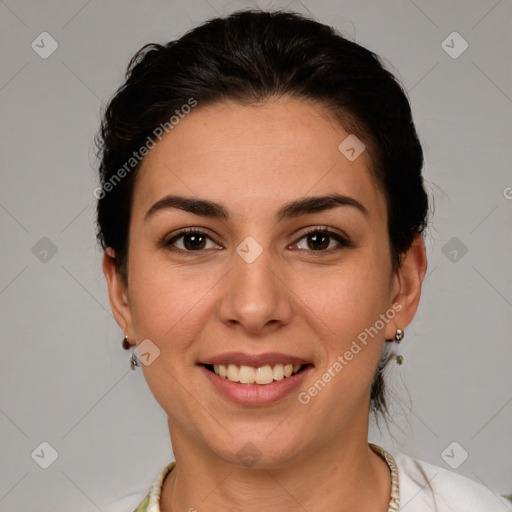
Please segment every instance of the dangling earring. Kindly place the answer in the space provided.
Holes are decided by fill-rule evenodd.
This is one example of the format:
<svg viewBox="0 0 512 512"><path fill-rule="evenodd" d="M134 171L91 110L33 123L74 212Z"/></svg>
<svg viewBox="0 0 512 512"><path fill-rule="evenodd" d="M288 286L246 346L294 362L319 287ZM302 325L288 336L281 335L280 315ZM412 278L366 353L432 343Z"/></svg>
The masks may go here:
<svg viewBox="0 0 512 512"><path fill-rule="evenodd" d="M404 331L401 329L397 329L394 338L394 342L399 343L403 340L404 336Z"/></svg>
<svg viewBox="0 0 512 512"><path fill-rule="evenodd" d="M394 342L398 344L403 340L404 336L404 331L401 329L397 329L394 338ZM396 357L396 361L398 365L402 365L404 360L403 356L401 355L397 355Z"/></svg>
<svg viewBox="0 0 512 512"><path fill-rule="evenodd" d="M128 341L128 337L129 336L125 335L123 340L122 341L122 345L123 349L128 350L130 349L130 343Z"/></svg>
<svg viewBox="0 0 512 512"><path fill-rule="evenodd" d="M130 366L131 370L135 370L135 366L136 367L140 366L140 362L137 357L135 353L135 351L137 347L135 346L132 351L132 354L130 360ZM125 335L123 340L122 341L122 346L125 350L129 350L131 346L128 340L128 336L126 335Z"/></svg>
<svg viewBox="0 0 512 512"><path fill-rule="evenodd" d="M137 357L135 352L137 348L138 347L134 347L132 353L130 360L130 368L131 370L135 370L135 367L140 367L140 362Z"/></svg>

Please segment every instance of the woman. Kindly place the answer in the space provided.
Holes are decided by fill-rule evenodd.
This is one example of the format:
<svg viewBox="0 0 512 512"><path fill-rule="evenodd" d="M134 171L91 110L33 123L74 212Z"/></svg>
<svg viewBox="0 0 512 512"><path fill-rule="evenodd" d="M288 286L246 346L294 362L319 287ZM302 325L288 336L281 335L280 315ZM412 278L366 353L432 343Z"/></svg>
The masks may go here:
<svg viewBox="0 0 512 512"><path fill-rule="evenodd" d="M423 157L405 93L377 56L321 24L291 13L246 11L211 20L167 45L147 45L131 60L125 83L107 107L98 141L101 157L97 236L104 250L103 266L113 313L124 334L123 347L137 347L131 361L141 367L150 389L167 414L175 460L164 469L136 511L293 511L382 511L403 509L421 511L489 511L500 505L500 498L480 485L451 472L401 454L394 456L368 441L369 412L387 414L382 369L394 359L392 345L400 342L418 307L427 264L422 236L427 225L428 203L421 175Z"/></svg>

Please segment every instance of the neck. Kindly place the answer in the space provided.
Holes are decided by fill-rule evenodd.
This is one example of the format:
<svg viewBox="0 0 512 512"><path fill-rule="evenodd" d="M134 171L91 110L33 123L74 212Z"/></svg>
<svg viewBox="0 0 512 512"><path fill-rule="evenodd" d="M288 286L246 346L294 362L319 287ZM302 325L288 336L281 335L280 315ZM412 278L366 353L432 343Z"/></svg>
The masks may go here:
<svg viewBox="0 0 512 512"><path fill-rule="evenodd" d="M315 447L316 451L285 467L279 464L269 468L249 468L228 463L209 452L199 452L173 430L173 442L176 466L164 481L160 507L162 512L173 512L181 510L207 512L215 512L219 510L242 510L246 512L258 512L262 510L279 510L284 512L300 510L335 510L341 512L357 510L387 511L391 489L389 469L385 461L370 448L365 437L359 437L356 442L331 444Z"/></svg>

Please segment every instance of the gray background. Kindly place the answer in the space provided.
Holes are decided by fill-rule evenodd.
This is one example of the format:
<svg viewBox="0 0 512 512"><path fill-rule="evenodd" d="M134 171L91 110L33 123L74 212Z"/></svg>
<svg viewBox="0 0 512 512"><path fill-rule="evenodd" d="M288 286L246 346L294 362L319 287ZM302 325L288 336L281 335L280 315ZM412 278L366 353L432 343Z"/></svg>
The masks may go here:
<svg viewBox="0 0 512 512"><path fill-rule="evenodd" d="M427 237L429 267L419 311L400 348L406 362L389 373L390 390L395 394L392 432L372 430L371 439L395 453L400 451L442 467L461 464L454 470L503 493L512 491L511 423L512 299L511 49L512 1L407 1L226 2L222 0L158 1L59 1L11 0L0 3L1 71L0 79L2 182L0 195L1 243L0 296L2 335L0 424L1 434L0 511L133 510L160 470L173 458L164 414L150 393L140 371L129 372L129 353L121 349L122 334L111 314L95 236L93 190L97 185L93 139L99 125L100 108L120 85L128 60L145 42L168 42L208 18L244 7L288 7L334 25L351 38L384 57L408 90L418 131L425 150L425 175L430 195L435 197L435 213ZM46 31L59 43L56 51L44 60L30 45ZM456 30L470 46L457 59L449 55L441 43ZM51 449L40 444L47 441L59 455L47 470L39 466L51 461ZM453 37L446 42L452 53L461 50L463 42ZM454 440L459 444L448 449L449 459L441 455ZM123 506L112 504L124 497Z"/></svg>

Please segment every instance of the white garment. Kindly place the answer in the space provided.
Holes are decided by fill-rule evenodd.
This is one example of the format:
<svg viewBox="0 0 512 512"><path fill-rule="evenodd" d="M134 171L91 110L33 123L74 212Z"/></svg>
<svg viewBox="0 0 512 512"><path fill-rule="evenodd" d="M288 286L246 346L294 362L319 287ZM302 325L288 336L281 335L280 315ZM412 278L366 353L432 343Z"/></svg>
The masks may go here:
<svg viewBox="0 0 512 512"><path fill-rule="evenodd" d="M411 457L402 453L393 456L397 468L399 487L400 505L399 512L507 512L512 511L512 504L504 498L493 492L483 485L460 475L454 472ZM102 511L107 512L132 512L148 492L146 488L137 493L127 496L109 504L102 504ZM160 495L160 484L165 472L165 468L153 484L152 488L153 494ZM157 505L146 509L152 512L160 512Z"/></svg>
<svg viewBox="0 0 512 512"><path fill-rule="evenodd" d="M398 471L400 502L400 512L504 512L512 510L512 504L504 498L493 492L483 485L454 472L411 457L400 452L394 458Z"/></svg>

